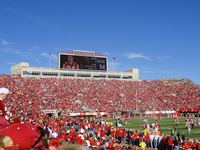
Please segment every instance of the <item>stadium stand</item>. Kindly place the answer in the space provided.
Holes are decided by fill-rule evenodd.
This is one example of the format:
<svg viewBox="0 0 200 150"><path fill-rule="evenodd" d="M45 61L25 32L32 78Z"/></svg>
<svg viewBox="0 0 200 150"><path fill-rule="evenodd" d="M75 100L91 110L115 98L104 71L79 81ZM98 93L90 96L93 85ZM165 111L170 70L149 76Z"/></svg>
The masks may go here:
<svg viewBox="0 0 200 150"><path fill-rule="evenodd" d="M13 77L9 75L0 75L0 87L6 87L12 91L9 97L6 105L10 107L11 111L18 112L22 111L27 113L34 112L41 112L41 110L50 109L57 109L65 111L82 111L83 107L91 110L113 112L128 110L149 111L155 110L159 111L164 110L176 110L179 108L198 108L200 99L200 87L188 80L181 79L179 80L168 80L134 81L112 80L106 80L102 79L98 80L84 79L73 79L37 78L29 78Z"/></svg>
<svg viewBox="0 0 200 150"><path fill-rule="evenodd" d="M56 149L65 141L82 145L95 149L134 149L138 149L144 147L163 149L163 147L170 149L174 146L185 148L185 149L193 147L197 149L200 147L200 143L197 141L190 141L180 135L164 135L160 132L149 132L149 134L145 134L145 131L129 130L121 127L117 128L109 122L104 121L92 118L70 118L66 117L58 118L51 118L45 115L42 110L51 109L57 109L63 111L78 112L83 111L83 107L87 110L104 111L112 113L127 110L136 110L141 112L149 110L149 111L156 110L176 110L180 108L198 108L200 99L200 86L186 79L181 79L141 81L114 80L98 79L72 79L64 78L60 79L54 78L28 78L16 77L0 74L0 87L6 87L11 91L5 101L8 113L10 116L10 126L0 130L0 136L4 139L4 133L8 133L7 135L12 138L14 144L19 144L20 140L13 135L16 131L20 135L24 135L29 136L29 134L23 134L17 129L23 130L27 128L37 130L30 126L30 124L40 126L44 129L48 130L50 137L49 149ZM20 146L22 148L16 148L17 145L13 145L15 149L23 149L23 146L29 147L34 144L35 140L30 140L30 143L22 142ZM40 133L34 134L36 141L39 134ZM39 147L44 150L46 146L42 145L43 148ZM33 135L32 131L30 131L30 135ZM26 123L21 125L20 122Z"/></svg>

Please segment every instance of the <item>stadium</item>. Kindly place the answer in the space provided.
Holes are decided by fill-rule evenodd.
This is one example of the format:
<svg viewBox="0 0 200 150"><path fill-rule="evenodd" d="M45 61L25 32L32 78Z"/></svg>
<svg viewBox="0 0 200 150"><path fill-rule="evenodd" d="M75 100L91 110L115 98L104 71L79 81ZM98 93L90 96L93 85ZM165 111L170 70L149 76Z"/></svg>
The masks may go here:
<svg viewBox="0 0 200 150"><path fill-rule="evenodd" d="M119 72L108 70L108 56L100 54L94 51L77 50L61 51L58 55L58 68L42 67L31 67L28 62L21 62L11 67L11 75L0 74L0 87L8 89L7 97L4 101L5 105L1 102L1 108L2 112L0 126L0 135L12 135L9 128L14 126L18 128L26 124L37 126L41 126L49 135L47 148L52 149L58 149L63 141L84 146L89 149L136 149L143 148L144 144L147 149L172 149L176 148L185 149L196 149L200 148L200 118L200 86L187 79L142 80L139 75L139 68L133 68ZM35 144L32 142L33 148L38 148L43 149L43 146L38 146L39 142ZM3 127L4 121L8 121L9 126ZM23 149L23 143L20 148L15 145L14 149Z"/></svg>

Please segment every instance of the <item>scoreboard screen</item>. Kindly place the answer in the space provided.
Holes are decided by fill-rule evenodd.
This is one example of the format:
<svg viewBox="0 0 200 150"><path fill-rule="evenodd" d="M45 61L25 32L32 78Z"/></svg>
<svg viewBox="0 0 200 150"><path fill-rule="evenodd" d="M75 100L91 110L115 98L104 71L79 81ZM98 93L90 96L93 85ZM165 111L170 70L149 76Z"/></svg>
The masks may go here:
<svg viewBox="0 0 200 150"><path fill-rule="evenodd" d="M107 57L102 57L84 56L80 56L65 54L59 54L59 68L62 69L77 69L92 70L96 70L107 71Z"/></svg>

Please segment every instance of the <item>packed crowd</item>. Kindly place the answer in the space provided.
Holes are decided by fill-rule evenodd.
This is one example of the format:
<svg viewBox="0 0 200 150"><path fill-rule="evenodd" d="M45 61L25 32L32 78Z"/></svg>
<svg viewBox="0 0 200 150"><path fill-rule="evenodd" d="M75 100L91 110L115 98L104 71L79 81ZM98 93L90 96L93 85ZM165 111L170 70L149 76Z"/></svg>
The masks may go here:
<svg viewBox="0 0 200 150"><path fill-rule="evenodd" d="M8 98L7 105L13 112L17 112L30 113L39 112L43 109L55 109L75 111L81 111L83 107L94 110L112 112L118 112L128 110L148 111L149 110L174 110L185 107L192 108L199 107L200 95L200 86L195 84L190 81L182 79L183 80L163 80L141 81L103 80L79 79L56 79L52 78L44 79L13 77L9 75L0 75L0 87L6 87L12 91ZM31 107L36 106L38 107Z"/></svg>
<svg viewBox="0 0 200 150"><path fill-rule="evenodd" d="M0 75L0 87L5 87L9 89L9 93L6 97L5 101L1 102L0 123L0 149L3 140L11 138L10 142L11 150L16 148L21 141L17 139L26 139L25 149L40 147L40 149L50 149L55 150L60 148L64 142L82 145L92 149L104 149L113 150L146 148L171 149L182 147L186 149L191 148L196 149L200 149L200 145L198 141L189 141L184 135L176 134L174 131L170 136L164 135L156 128L147 130L146 126L143 131L137 130L128 130L101 118L68 118L70 117L53 118L49 117L42 112L43 109L54 109L76 111L82 111L83 106L98 111L119 112L123 110L136 110L140 111L149 110L172 110L184 107L198 107L200 98L200 87L188 80L138 81L99 80L79 79L52 79L54 78L43 79L14 77L7 75ZM29 143L26 136L30 134L21 134L30 131L31 135L34 130L38 133L33 135ZM21 142L19 150L24 146ZM1 127L2 121L6 127ZM35 136L38 138L33 138Z"/></svg>
<svg viewBox="0 0 200 150"><path fill-rule="evenodd" d="M187 140L184 134L181 135L174 130L174 128L170 135L165 135L160 132L159 127L156 125L152 127L144 128L144 130L138 130L126 129L122 127L118 127L117 124L113 123L102 118L82 118L78 117L72 118L65 117L57 118L51 118L43 116L33 122L29 121L22 123L13 122L10 126L0 130L0 142L2 135L6 135L6 138L11 138L11 144L3 145L9 150L27 150L31 148L35 150L39 148L42 150L62 150L63 144L68 143L81 145L85 147L85 149L100 150L151 150L155 149L164 150L179 150L179 148L186 150L200 150L200 142L197 140ZM39 141L38 142L38 138L43 134L44 138L46 134L46 139ZM42 132L40 134L36 133L37 131L36 126L39 126ZM34 131L32 130L34 127ZM0 144L1 147L1 141Z"/></svg>

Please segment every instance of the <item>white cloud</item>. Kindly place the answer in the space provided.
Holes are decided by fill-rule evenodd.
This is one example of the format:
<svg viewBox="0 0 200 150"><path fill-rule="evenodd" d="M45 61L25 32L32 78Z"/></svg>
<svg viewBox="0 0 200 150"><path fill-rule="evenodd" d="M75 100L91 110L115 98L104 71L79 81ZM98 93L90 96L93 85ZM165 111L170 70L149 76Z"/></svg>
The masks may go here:
<svg viewBox="0 0 200 150"><path fill-rule="evenodd" d="M9 45L14 43L9 42L2 38L0 41L0 45L3 46Z"/></svg>
<svg viewBox="0 0 200 150"><path fill-rule="evenodd" d="M17 51L14 47L13 49L13 45L14 43L6 41L6 40L2 38L1 40L0 38L0 52L3 53L11 53L18 54L18 49Z"/></svg>
<svg viewBox="0 0 200 150"><path fill-rule="evenodd" d="M46 58L49 58L50 56L50 54L44 53L44 52L40 54L42 56Z"/></svg>
<svg viewBox="0 0 200 150"><path fill-rule="evenodd" d="M55 61L57 61L58 57L56 54L51 54L51 58Z"/></svg>
<svg viewBox="0 0 200 150"><path fill-rule="evenodd" d="M20 51L11 47L0 47L0 52L5 53L9 53L18 55L22 55L24 53Z"/></svg>
<svg viewBox="0 0 200 150"><path fill-rule="evenodd" d="M56 54L53 54L49 52L49 53L44 52L40 54L41 56L48 59L51 58L51 60L57 61L58 57Z"/></svg>
<svg viewBox="0 0 200 150"><path fill-rule="evenodd" d="M144 55L140 53L126 53L125 56L129 59L144 59L148 60L151 58L148 56Z"/></svg>
<svg viewBox="0 0 200 150"><path fill-rule="evenodd" d="M4 45L8 45L9 43L3 39L1 39L1 45L3 46Z"/></svg>
<svg viewBox="0 0 200 150"><path fill-rule="evenodd" d="M15 62L8 62L5 64L9 65L13 65L17 63Z"/></svg>

